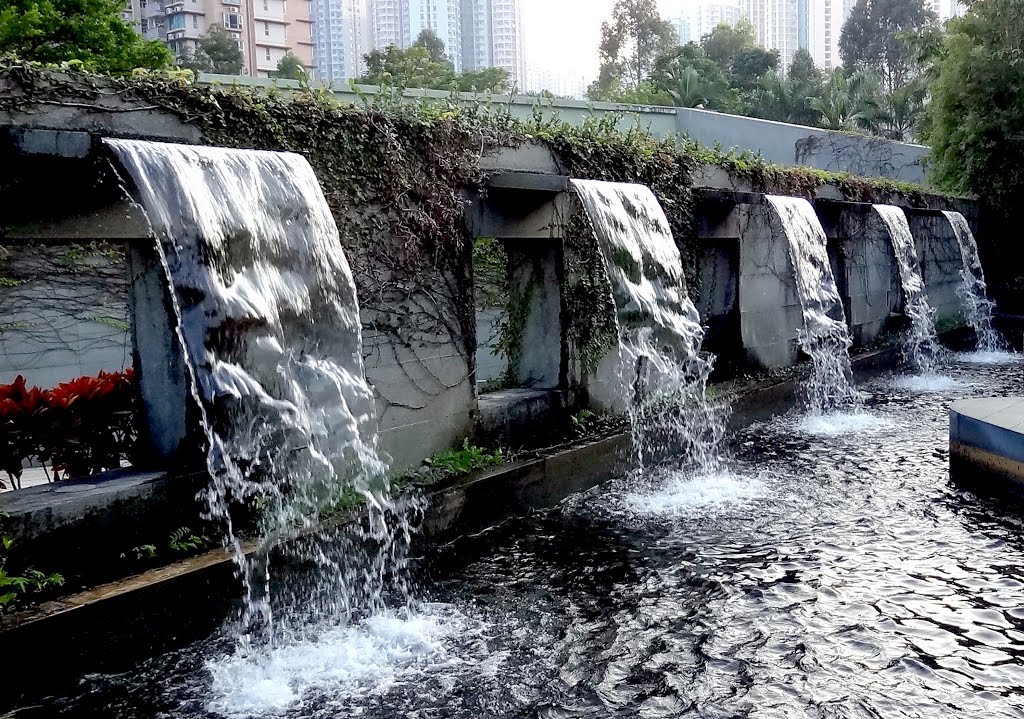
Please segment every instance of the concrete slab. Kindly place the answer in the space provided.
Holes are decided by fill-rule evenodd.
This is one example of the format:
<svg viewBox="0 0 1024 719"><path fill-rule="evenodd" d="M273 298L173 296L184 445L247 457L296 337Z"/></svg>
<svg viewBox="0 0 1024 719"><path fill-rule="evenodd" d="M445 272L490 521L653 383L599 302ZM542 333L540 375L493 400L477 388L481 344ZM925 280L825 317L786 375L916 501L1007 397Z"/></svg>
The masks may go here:
<svg viewBox="0 0 1024 719"><path fill-rule="evenodd" d="M1000 397L965 400L954 403L950 409L950 452L951 474L953 478L971 485L991 486L994 482L1018 491L1024 491L1024 397Z"/></svg>

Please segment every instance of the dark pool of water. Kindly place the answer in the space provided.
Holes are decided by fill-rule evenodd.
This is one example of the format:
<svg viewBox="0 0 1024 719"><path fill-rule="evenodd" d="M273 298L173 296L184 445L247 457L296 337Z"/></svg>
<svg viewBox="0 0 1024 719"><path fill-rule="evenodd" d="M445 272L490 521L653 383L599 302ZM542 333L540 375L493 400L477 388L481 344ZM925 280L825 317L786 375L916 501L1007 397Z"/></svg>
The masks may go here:
<svg viewBox="0 0 1024 719"><path fill-rule="evenodd" d="M793 414L738 434L726 473L696 481L664 471L639 485L620 483L570 500L561 507L431 551L419 564L426 603L414 616L379 617L356 628L338 628L274 652L260 663L230 658L231 643L220 637L152 661L125 675L87 677L74 696L48 699L23 716L198 717L218 716L359 717L779 717L1024 717L1024 512L1016 502L981 498L951 483L948 474L948 404L958 397L1002 395L1020 390L1020 367L952 365L947 373L962 385L936 393L899 389L890 375L869 383L867 409L881 424L828 436L810 435Z"/></svg>

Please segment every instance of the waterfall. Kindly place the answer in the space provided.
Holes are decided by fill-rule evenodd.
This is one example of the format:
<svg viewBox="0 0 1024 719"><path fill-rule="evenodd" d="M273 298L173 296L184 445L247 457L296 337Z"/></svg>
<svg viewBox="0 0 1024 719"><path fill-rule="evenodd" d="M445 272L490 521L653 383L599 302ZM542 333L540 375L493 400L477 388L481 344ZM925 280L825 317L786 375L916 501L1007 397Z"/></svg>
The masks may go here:
<svg viewBox="0 0 1024 719"><path fill-rule="evenodd" d="M988 299L986 283L976 240L965 217L961 213L953 211L944 211L943 214L949 222L953 229L958 241L964 266L961 271L962 283L958 290L958 294L964 305L968 324L975 330L977 337L977 350L984 352L998 352L1007 350L1006 343L995 329L993 323L993 310L996 304Z"/></svg>
<svg viewBox="0 0 1024 719"><path fill-rule="evenodd" d="M273 624L303 626L314 616L332 618L380 609L382 587L401 570L405 533L391 526L397 510L389 494L386 465L377 450L373 394L364 377L359 313L354 282L334 221L313 170L301 155L120 140L105 140L131 178L153 231L168 280L205 433L210 484L204 493L210 519L223 523L246 587L243 645L280 636ZM304 537L277 551L294 552L320 569L309 588L282 587L283 594L293 593L283 610L271 609L268 551L284 537ZM304 529L317 527L322 516L350 503L360 496L369 508L369 519L357 529L319 540ZM258 550L247 559L236 520L240 511L259 515Z"/></svg>
<svg viewBox="0 0 1024 719"><path fill-rule="evenodd" d="M919 372L932 375L936 370L940 350L934 323L934 311L930 306L922 276L915 243L904 211L898 206L876 204L872 207L881 217L889 231L903 289L905 314L910 318L911 326L908 335L907 354Z"/></svg>
<svg viewBox="0 0 1024 719"><path fill-rule="evenodd" d="M845 319L845 314L827 253L827 238L812 205L806 199L786 196L768 196L767 200L782 222L802 313L803 325L798 334L800 349L811 358L812 372L805 385L809 410L813 415L834 412L844 407L855 408L860 404L859 396L853 386L849 351L852 341Z"/></svg>
<svg viewBox="0 0 1024 719"><path fill-rule="evenodd" d="M702 472L713 471L719 460L719 446L725 431L725 410L710 403L705 394L712 361L700 353L704 333L696 307L688 297L680 254L672 236L667 217L652 191L646 186L574 179L572 183L590 220L603 255L617 314L621 382L630 392L629 416L639 468L666 450L685 459Z"/></svg>

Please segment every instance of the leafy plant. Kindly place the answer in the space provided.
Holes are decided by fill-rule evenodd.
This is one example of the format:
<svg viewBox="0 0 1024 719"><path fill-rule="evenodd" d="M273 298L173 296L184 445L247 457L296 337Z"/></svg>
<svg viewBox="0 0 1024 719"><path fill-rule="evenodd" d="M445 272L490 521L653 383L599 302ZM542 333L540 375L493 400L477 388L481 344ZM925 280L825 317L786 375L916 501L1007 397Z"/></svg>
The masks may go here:
<svg viewBox="0 0 1024 719"><path fill-rule="evenodd" d="M436 481L501 464L505 461L505 456L500 448L492 452L472 444L467 438L460 449L453 449L435 455L425 461L425 465L430 469L431 480Z"/></svg>
<svg viewBox="0 0 1024 719"><path fill-rule="evenodd" d="M195 535L189 527L180 527L172 532L169 539L168 546L171 551L184 553L198 551L209 545L210 541L208 537L201 535Z"/></svg>
<svg viewBox="0 0 1024 719"><path fill-rule="evenodd" d="M49 575L34 569L29 568L20 574L9 574L6 568L8 552L14 543L13 538L4 533L0 532L0 615L12 608L23 595L42 592L48 589L64 585L64 579L62 575L54 573Z"/></svg>
<svg viewBox="0 0 1024 719"><path fill-rule="evenodd" d="M132 552L137 560L149 560L155 558L157 551L157 547L152 544L144 544L132 548Z"/></svg>
<svg viewBox="0 0 1024 719"><path fill-rule="evenodd" d="M82 477L121 466L122 460L130 460L134 454L137 432L134 422L134 376L131 368L121 372L101 372L95 377L81 377L48 390L27 386L24 376L18 376L13 383L0 386L0 468L6 472L9 483L18 487L25 462L29 460L52 464L54 479Z"/></svg>

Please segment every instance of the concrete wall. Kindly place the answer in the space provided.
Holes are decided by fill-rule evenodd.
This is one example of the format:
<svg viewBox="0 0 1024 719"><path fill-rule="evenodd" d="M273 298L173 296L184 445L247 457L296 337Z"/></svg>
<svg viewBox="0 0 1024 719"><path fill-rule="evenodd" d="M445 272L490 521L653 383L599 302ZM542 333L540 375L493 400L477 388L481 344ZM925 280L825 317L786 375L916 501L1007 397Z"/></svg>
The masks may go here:
<svg viewBox="0 0 1024 719"><path fill-rule="evenodd" d="M930 303L935 312L936 325L942 329L963 324L965 308L958 294L962 281L963 262L958 240L950 223L941 213L920 211L912 209L905 210L916 245L922 274Z"/></svg>
<svg viewBox="0 0 1024 719"><path fill-rule="evenodd" d="M899 276L888 230L878 214L869 204L822 202L815 206L829 242L829 251L837 286L844 305L844 310L855 346L864 346L874 341L890 324L893 313L900 310L902 301Z"/></svg>
<svg viewBox="0 0 1024 719"><path fill-rule="evenodd" d="M687 136L706 145L751 152L775 163L807 166L825 170L896 179L911 182L923 182L925 177L925 158L929 151L927 147L846 133L842 133L697 109L539 98L527 96L490 96L429 90L405 90L400 99L411 102L459 102L470 105L489 104L492 112L505 113L521 120L531 120L537 110L577 127L590 118L612 115L621 116L616 125L621 129L642 128L661 138L678 134ZM374 102L380 92L379 88L367 86L332 88L340 101L358 104ZM203 74L200 82L268 86L274 83L269 80ZM280 87L299 87L295 81L276 81Z"/></svg>

